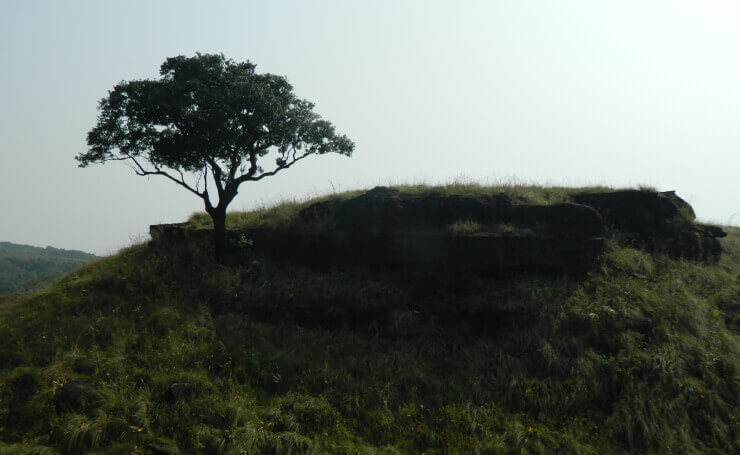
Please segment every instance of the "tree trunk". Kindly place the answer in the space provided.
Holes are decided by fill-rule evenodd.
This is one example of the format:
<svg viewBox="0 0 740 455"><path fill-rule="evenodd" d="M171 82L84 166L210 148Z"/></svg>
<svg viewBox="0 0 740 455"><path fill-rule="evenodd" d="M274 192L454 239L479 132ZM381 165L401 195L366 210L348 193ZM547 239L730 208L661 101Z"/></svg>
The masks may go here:
<svg viewBox="0 0 740 455"><path fill-rule="evenodd" d="M208 212L213 222L214 228L213 232L214 236L214 259L217 264L225 264L227 257L226 220L226 208L217 207Z"/></svg>

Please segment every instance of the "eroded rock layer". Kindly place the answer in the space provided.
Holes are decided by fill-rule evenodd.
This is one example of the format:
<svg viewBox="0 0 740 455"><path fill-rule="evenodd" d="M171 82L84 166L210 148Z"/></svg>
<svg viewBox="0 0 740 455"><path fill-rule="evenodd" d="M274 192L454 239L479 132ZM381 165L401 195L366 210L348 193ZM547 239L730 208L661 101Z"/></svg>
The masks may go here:
<svg viewBox="0 0 740 455"><path fill-rule="evenodd" d="M232 244L237 246L247 238L250 252L266 255L275 260L295 261L316 267L327 267L352 265L387 268L408 268L491 272L532 270L580 273L587 271L605 248L605 236L614 236L621 242L653 252L705 262L718 262L722 249L717 239L725 234L720 228L694 223L695 216L691 206L672 192L660 193L639 190L577 194L568 202L549 205L521 204L505 194L474 196L434 194L415 195L402 193L392 188L378 187L357 197L344 200L336 199L313 204L299 213L301 228L288 230L251 229L229 229L228 236ZM210 231L189 229L184 225L154 225L150 229L153 240L172 239L210 241Z"/></svg>

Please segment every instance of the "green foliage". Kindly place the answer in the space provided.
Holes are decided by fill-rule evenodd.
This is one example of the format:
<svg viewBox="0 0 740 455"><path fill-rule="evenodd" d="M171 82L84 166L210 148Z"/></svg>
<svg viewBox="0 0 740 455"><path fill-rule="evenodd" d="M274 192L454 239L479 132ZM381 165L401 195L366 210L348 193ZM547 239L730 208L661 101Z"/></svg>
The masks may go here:
<svg viewBox="0 0 740 455"><path fill-rule="evenodd" d="M734 453L738 450L739 336L729 325L728 305L740 300L739 266L734 235L722 240L730 252L721 266L709 266L652 255L615 245L582 282L535 276L492 277L404 272L375 272L359 269L319 271L261 260L244 266L216 267L198 245L137 246L78 269L48 289L34 294L0 296L0 453L143 453L148 442L165 443L184 453L384 453L580 453ZM58 388L69 379L92 381L102 399L95 408L79 413L57 413L53 401ZM193 385L193 396L174 403L163 398L169 385L184 382ZM247 219L269 220L265 214Z"/></svg>
<svg viewBox="0 0 740 455"><path fill-rule="evenodd" d="M231 184L233 179L254 180L270 174L251 161L266 156L274 146L280 154L275 160L278 168L284 168L306 155L333 152L351 154L354 144L345 136L336 135L333 126L313 112L313 104L295 97L291 86L283 76L256 73L254 64L247 62L236 63L222 55L198 54L193 57L180 56L167 59L161 66L159 80L122 81L101 101L98 122L88 135L89 151L76 157L81 165L120 159L130 160L136 164L139 157L154 166L156 175L166 168L191 172L215 171L217 162L225 163L226 173L215 176L217 185ZM230 171L239 172L244 161L250 166L245 173L234 175Z"/></svg>
<svg viewBox="0 0 740 455"><path fill-rule="evenodd" d="M89 150L75 157L81 167L112 161L127 161L140 176L158 175L167 178L201 199L215 227L215 257L222 263L225 258L225 210L237 194L240 184L272 176L313 155L335 153L350 156L355 145L347 136L336 134L334 126L313 111L314 104L296 97L292 87L284 77L271 74L258 74L251 62L235 62L221 55L197 53L194 57L180 56L169 58L160 66L160 79L122 81L100 102L97 124L87 135Z"/></svg>

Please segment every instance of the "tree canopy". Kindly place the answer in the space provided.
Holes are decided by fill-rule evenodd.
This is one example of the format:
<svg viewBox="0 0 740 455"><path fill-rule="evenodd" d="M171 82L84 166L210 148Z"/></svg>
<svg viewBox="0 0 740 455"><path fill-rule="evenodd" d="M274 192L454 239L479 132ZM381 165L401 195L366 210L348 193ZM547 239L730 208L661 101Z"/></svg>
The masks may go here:
<svg viewBox="0 0 740 455"><path fill-rule="evenodd" d="M293 88L283 76L256 73L254 64L248 62L235 62L219 54L197 54L193 57L180 56L169 58L160 66L160 79L123 81L116 85L100 103L97 124L87 135L88 151L76 157L81 167L111 161L126 161L139 176L159 175L174 182L202 199L206 210L213 219L216 236L216 257L224 254L218 250L224 246L226 208L236 195L240 184L272 176L309 156L333 152L350 156L355 145L347 136L336 134L334 126L314 112L314 104L296 97Z"/></svg>

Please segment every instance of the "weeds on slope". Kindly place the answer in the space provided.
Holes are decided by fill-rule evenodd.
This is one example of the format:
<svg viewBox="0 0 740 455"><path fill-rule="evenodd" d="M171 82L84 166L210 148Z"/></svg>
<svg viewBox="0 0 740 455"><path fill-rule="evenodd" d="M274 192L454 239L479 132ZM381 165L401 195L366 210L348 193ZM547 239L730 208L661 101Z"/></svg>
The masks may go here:
<svg viewBox="0 0 740 455"><path fill-rule="evenodd" d="M296 266L279 266L257 257L247 265L227 268L211 265L208 254L194 245L174 245L158 250L141 245L84 267L44 292L0 299L0 453L147 453L147 443L158 442L188 453L549 453L731 453L738 449L738 335L725 326L724 304L740 299L740 284L734 264L714 268L617 247L608 253L591 275L579 283L551 277L492 277L373 272L357 269L318 272ZM58 389L71 379L93 383L100 397L97 407L73 413L57 411L53 403ZM164 396L172 383L189 383L194 393L186 400L170 402Z"/></svg>

